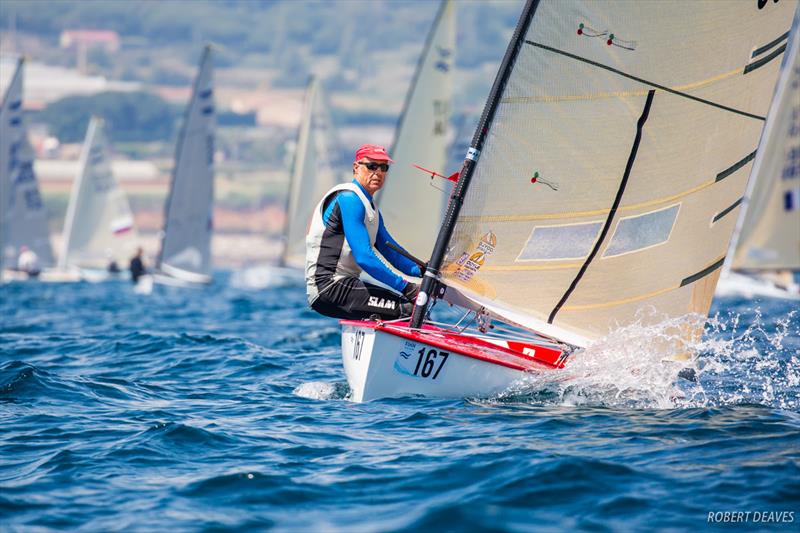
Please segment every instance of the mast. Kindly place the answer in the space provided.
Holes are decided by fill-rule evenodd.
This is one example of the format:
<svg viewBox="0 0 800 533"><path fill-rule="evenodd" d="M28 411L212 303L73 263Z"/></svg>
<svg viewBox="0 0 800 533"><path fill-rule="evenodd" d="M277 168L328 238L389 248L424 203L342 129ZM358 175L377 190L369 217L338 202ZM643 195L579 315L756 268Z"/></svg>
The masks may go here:
<svg viewBox="0 0 800 533"><path fill-rule="evenodd" d="M471 144L459 174L459 178L448 206L447 211L423 279L421 289L414 308L410 325L413 329L421 327L435 291L440 269L473 172L490 126L496 112L501 97L538 4L540 0L527 0L521 16L505 54Z"/></svg>

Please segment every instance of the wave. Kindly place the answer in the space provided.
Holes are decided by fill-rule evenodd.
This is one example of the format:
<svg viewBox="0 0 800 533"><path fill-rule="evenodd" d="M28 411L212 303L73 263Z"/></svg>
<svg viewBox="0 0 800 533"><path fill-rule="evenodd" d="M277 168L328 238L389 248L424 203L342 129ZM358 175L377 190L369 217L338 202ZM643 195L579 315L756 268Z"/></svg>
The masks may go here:
<svg viewBox="0 0 800 533"><path fill-rule="evenodd" d="M718 314L710 319L700 316L680 317L649 325L644 312L635 323L618 329L572 356L562 371L528 375L495 399L500 402L571 406L575 405L667 409L752 404L795 411L800 410L800 356L797 349L800 330L795 311L766 323L757 309L754 317L744 320L738 313Z"/></svg>

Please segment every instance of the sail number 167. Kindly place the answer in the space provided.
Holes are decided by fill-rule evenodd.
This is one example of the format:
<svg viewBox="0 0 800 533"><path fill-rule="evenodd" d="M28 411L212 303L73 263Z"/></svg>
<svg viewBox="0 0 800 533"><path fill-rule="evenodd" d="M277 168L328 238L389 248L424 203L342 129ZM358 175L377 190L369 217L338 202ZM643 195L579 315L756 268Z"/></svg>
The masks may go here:
<svg viewBox="0 0 800 533"><path fill-rule="evenodd" d="M418 351L419 356L413 375L418 375L424 378L430 377L433 371L432 379L436 379L450 354L447 352L423 348ZM436 364L438 359L438 367ZM434 366L436 368L434 373Z"/></svg>

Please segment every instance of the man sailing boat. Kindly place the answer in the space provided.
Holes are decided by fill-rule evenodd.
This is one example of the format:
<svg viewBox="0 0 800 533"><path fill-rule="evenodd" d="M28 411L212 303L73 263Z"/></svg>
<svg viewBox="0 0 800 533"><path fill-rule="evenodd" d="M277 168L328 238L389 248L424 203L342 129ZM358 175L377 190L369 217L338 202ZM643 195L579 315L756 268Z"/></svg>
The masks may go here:
<svg viewBox="0 0 800 533"><path fill-rule="evenodd" d="M373 202L373 195L383 186L392 160L384 147L372 144L364 144L356 151L353 166L354 179L349 183L337 185L326 193L315 209L306 240L306 281L308 302L312 309L328 317L357 320L374 316L388 320L410 316L420 285L406 280L394 272L381 260L376 251L401 273L419 278L422 274L418 265L393 248L402 249L385 228L382 217ZM363 281L359 278L362 270L394 291Z"/></svg>

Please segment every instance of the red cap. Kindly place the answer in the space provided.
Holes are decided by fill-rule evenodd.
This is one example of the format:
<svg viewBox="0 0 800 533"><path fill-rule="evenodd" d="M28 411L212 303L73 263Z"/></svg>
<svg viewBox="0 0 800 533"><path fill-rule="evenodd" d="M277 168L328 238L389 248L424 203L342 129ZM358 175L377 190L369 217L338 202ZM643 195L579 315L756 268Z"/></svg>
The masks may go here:
<svg viewBox="0 0 800 533"><path fill-rule="evenodd" d="M363 144L356 152L354 161L358 161L362 158L366 157L372 159L380 161L385 161L389 163L395 163L389 156L385 148L382 146L371 144Z"/></svg>

